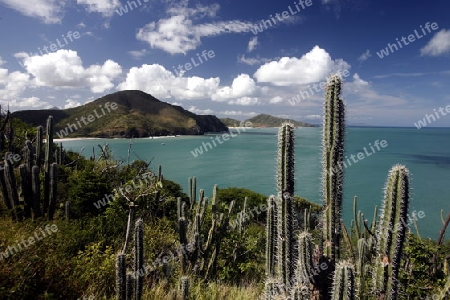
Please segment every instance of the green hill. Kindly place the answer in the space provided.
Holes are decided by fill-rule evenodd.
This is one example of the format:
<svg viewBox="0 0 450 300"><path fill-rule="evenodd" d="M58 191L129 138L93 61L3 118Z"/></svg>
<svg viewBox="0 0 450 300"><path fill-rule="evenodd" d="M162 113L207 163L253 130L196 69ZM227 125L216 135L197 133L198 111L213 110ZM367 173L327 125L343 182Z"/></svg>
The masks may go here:
<svg viewBox="0 0 450 300"><path fill-rule="evenodd" d="M242 121L236 120L237 119L227 118L220 118L220 121L228 127L237 127L242 126Z"/></svg>
<svg viewBox="0 0 450 300"><path fill-rule="evenodd" d="M254 128L255 127L279 127L284 122L288 122L288 121L293 123L295 127L316 127L316 125L314 125L307 123L302 122L289 119L285 119L265 114L260 114L245 121L253 122L252 123Z"/></svg>
<svg viewBox="0 0 450 300"><path fill-rule="evenodd" d="M177 106L161 101L150 95L138 90L126 90L107 95L87 104L77 107L68 109L32 110L19 111L12 113L12 117L20 119L35 126L44 125L48 116L52 115L55 122L55 132L64 137L142 137L168 135L200 135L206 132L220 132L229 130L216 116L208 115L197 115ZM116 103L117 107L111 104Z"/></svg>

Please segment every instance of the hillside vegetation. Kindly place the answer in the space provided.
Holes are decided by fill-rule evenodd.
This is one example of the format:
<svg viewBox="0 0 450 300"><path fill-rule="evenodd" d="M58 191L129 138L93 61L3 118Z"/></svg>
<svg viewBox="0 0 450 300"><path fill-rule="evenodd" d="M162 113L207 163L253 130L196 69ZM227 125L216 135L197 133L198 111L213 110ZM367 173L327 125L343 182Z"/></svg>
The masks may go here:
<svg viewBox="0 0 450 300"><path fill-rule="evenodd" d="M18 118L34 126L44 125L49 115L53 115L56 132L62 134L61 130L67 128L69 124L75 124L76 127L68 128L66 137L145 137L167 135L200 135L206 132L220 132L229 130L217 117L210 115L197 115L182 108L159 100L152 96L141 91L132 90L113 93L81 106L62 110L53 109L47 110L26 110L12 113L12 118ZM94 116L94 121L82 123L81 118L86 118L90 115ZM117 102L117 108L109 110L105 107Z"/></svg>

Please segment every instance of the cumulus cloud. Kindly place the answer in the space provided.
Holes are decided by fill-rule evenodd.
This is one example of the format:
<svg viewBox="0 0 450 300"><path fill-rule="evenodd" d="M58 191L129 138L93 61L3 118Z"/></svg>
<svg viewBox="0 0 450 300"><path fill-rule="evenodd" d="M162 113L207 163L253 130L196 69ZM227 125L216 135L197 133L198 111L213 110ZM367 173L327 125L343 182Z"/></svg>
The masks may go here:
<svg viewBox="0 0 450 300"><path fill-rule="evenodd" d="M254 116L258 114L259 113L253 112L236 111L234 110L225 110L227 111L222 111L218 112L218 115L229 116Z"/></svg>
<svg viewBox="0 0 450 300"><path fill-rule="evenodd" d="M255 37L251 38L248 44L247 51L250 52L254 50L258 44L258 37Z"/></svg>
<svg viewBox="0 0 450 300"><path fill-rule="evenodd" d="M441 31L437 32L429 42L421 50L421 55L424 56L438 56L450 53L450 30L442 29Z"/></svg>
<svg viewBox="0 0 450 300"><path fill-rule="evenodd" d="M17 53L15 57L22 57L24 66L28 73L33 75L36 86L59 87L88 87L93 93L102 93L114 87L113 80L119 76L122 72L121 66L117 63L111 60L107 60L103 65L94 65L84 68L81 60L76 51L68 50L58 50L58 51L40 56L29 56L25 53Z"/></svg>
<svg viewBox="0 0 450 300"><path fill-rule="evenodd" d="M146 65L148 64L144 64L140 67L134 67L130 69L126 77L125 81L118 85L117 89L122 90L137 89L141 90L161 99L173 98L181 100L192 99L199 99L210 98L212 94L216 91L219 85L220 81L219 77L207 79L195 76L191 77L176 77L171 71L167 70L162 66L158 64Z"/></svg>
<svg viewBox="0 0 450 300"><path fill-rule="evenodd" d="M64 1L54 0L38 0L28 1L6 0L0 0L0 2L13 9L26 16L33 17L37 18L48 24L60 23L62 19Z"/></svg>
<svg viewBox="0 0 450 300"><path fill-rule="evenodd" d="M300 58L292 57L283 57L277 61L272 61L263 65L255 72L254 76L258 82L263 82L270 83L277 86L289 86L294 85L307 84L324 80L326 76L339 70L343 71L343 70L351 68L349 64L341 59L333 60L329 54L323 49L316 45L312 50L304 55Z"/></svg>
<svg viewBox="0 0 450 300"><path fill-rule="evenodd" d="M167 12L169 16L158 21L149 23L138 30L137 39L148 43L151 47L160 49L172 54L186 54L188 51L196 49L201 43L201 39L205 37L210 37L228 33L235 33L248 32L253 25L249 22L245 22L237 20L202 23L197 24L197 21L204 18L210 18L215 17L220 7L217 3L208 6L198 5L194 8L187 7L187 1L181 1L180 3L168 9Z"/></svg>
<svg viewBox="0 0 450 300"><path fill-rule="evenodd" d="M224 101L234 99L251 96L255 93L257 89L255 81L247 74L241 74L234 79L231 86L226 86L221 88L214 94L213 94L211 99L214 101ZM244 101L246 100L241 100Z"/></svg>
<svg viewBox="0 0 450 300"><path fill-rule="evenodd" d="M0 100L6 101L10 101L12 99L19 98L23 91L24 91L31 85L30 78L29 74L24 73L16 71L11 73L6 69L0 68Z"/></svg>
<svg viewBox="0 0 450 300"><path fill-rule="evenodd" d="M81 103L75 100L71 99L67 99L65 102L67 103L62 107L65 109L76 107L82 105Z"/></svg>

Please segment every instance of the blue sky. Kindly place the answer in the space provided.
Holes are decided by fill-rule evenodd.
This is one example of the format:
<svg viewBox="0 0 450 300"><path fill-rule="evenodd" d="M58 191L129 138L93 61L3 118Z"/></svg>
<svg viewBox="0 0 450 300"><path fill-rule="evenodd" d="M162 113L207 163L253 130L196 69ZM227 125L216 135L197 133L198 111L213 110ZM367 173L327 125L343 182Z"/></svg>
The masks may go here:
<svg viewBox="0 0 450 300"><path fill-rule="evenodd" d="M151 94L163 101L179 105L193 112L243 120L261 112L318 124L321 119L324 93L319 84L338 71L344 76L343 96L347 106L347 123L351 125L412 126L427 115L450 104L450 4L449 0L413 1L326 0L292 1L243 0L209 1L131 0L0 0L0 103L4 109L8 103L11 110L42 109L51 107L68 108L83 104L119 90L138 89ZM450 126L450 116L439 113L440 118L427 126Z"/></svg>

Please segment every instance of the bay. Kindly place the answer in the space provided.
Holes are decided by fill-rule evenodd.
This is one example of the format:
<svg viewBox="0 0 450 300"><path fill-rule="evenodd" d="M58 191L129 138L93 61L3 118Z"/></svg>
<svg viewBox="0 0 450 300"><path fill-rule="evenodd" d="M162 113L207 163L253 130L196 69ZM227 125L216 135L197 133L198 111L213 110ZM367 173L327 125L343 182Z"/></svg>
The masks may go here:
<svg viewBox="0 0 450 300"><path fill-rule="evenodd" d="M420 233L424 237L437 238L441 226L440 210L444 209L445 216L450 212L450 197L447 191L450 181L450 128L400 128L348 127L346 131L346 155L348 159L345 170L343 217L348 226L352 218L353 196L358 196L358 206L370 223L372 218L374 207L382 203L384 186L389 169L396 163L407 165L411 173L411 201L409 213L423 211L418 221ZM196 175L198 189L203 188L207 196L211 196L213 184L218 184L219 188L234 187L247 188L265 195L276 194L276 168L277 128L247 128L233 131L235 136L226 141L214 139L217 135L167 137L150 139L90 139L62 141L64 148L79 152L88 157L92 154L92 146L98 154L98 144L103 145L107 143L113 151L115 158L127 163L129 143L131 142L131 161L138 159L152 161L151 167L154 171L161 163L164 177L179 183L187 192L188 178ZM322 203L321 190L321 128L297 128L295 147L295 193L315 203ZM375 140L386 140L387 147L375 147ZM203 147L203 154L192 155L198 147Z"/></svg>

